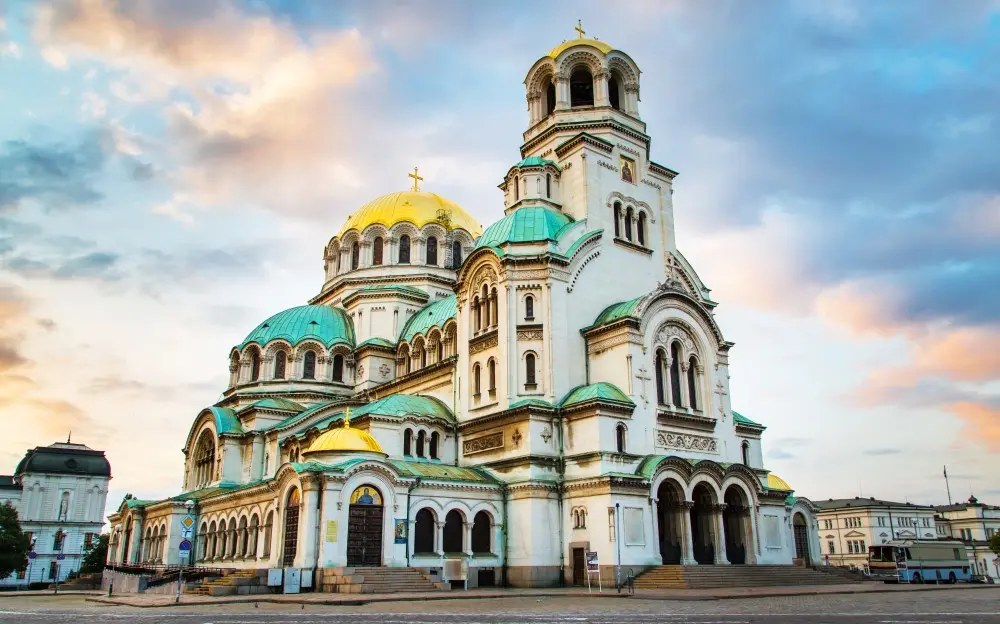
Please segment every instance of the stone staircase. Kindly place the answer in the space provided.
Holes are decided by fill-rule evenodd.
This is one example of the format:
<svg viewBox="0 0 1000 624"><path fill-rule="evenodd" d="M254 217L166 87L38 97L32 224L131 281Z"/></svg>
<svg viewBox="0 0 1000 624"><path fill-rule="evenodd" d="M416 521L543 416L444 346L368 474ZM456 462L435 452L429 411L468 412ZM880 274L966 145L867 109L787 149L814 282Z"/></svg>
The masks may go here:
<svg viewBox="0 0 1000 624"><path fill-rule="evenodd" d="M346 567L342 568L323 568L320 583L320 591L335 593L365 593L433 592L451 589L448 583L431 581L428 576L413 568L399 568L379 567L375 568Z"/></svg>
<svg viewBox="0 0 1000 624"><path fill-rule="evenodd" d="M211 577L202 581L196 586L192 587L188 586L183 589L185 594L213 596L247 595L268 593L266 570L234 570L225 572L222 576Z"/></svg>
<svg viewBox="0 0 1000 624"><path fill-rule="evenodd" d="M640 589L709 589L755 587L765 587L842 584L857 582L853 579L826 573L810 568L787 565L665 565L650 568L635 579L635 588Z"/></svg>

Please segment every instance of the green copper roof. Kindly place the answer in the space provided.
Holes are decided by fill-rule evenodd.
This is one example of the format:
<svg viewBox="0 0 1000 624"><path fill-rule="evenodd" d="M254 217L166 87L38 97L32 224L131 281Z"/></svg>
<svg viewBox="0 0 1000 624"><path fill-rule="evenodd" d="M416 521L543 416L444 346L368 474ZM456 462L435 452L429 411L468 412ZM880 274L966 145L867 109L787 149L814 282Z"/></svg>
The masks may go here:
<svg viewBox="0 0 1000 624"><path fill-rule="evenodd" d="M668 457L664 455L648 455L640 462L635 471L635 475L645 478L650 478L653 474L660 463L662 461Z"/></svg>
<svg viewBox="0 0 1000 624"><path fill-rule="evenodd" d="M320 410L336 403L335 401L328 401L313 405L301 412L288 417L283 420L268 427L263 428L258 431L267 431L275 429L283 429L287 427L298 423L306 419Z"/></svg>
<svg viewBox="0 0 1000 624"><path fill-rule="evenodd" d="M429 295L425 291L415 287L403 285L371 285L362 287L350 294L363 293L386 292L399 292L427 299Z"/></svg>
<svg viewBox="0 0 1000 624"><path fill-rule="evenodd" d="M304 406L292 400L280 398L267 398L255 402L250 405L245 407L240 410L241 411L257 408L258 409L268 409L284 411L289 411L298 413L306 409Z"/></svg>
<svg viewBox="0 0 1000 624"><path fill-rule="evenodd" d="M367 339L358 344L357 349L366 346L376 346L390 348L395 349L395 344L389 340L379 337L374 337Z"/></svg>
<svg viewBox="0 0 1000 624"><path fill-rule="evenodd" d="M635 312L642 297L638 297L634 299L610 305L601 312L591 327L598 327L625 318L634 317Z"/></svg>
<svg viewBox="0 0 1000 624"><path fill-rule="evenodd" d="M741 414L733 410L733 416L736 423L744 425L755 428L766 429L766 427L747 418Z"/></svg>
<svg viewBox="0 0 1000 624"><path fill-rule="evenodd" d="M283 339L294 345L306 339L315 339L328 347L340 343L346 343L353 346L355 341L353 326L349 317L342 310L323 305L305 305L286 310L272 316L255 328L240 345L240 349L250 343L264 345L272 340Z"/></svg>
<svg viewBox="0 0 1000 624"><path fill-rule="evenodd" d="M499 221L489 226L477 242L476 249L487 246L494 247L510 243L527 243L549 241L557 241L560 230L573 222L572 218L557 210L547 207L530 206L519 208Z"/></svg>
<svg viewBox="0 0 1000 624"><path fill-rule="evenodd" d="M540 399L532 398L520 400L510 405L508 409L513 409L527 405L531 405L549 408L554 408L555 406L548 402Z"/></svg>
<svg viewBox="0 0 1000 624"><path fill-rule="evenodd" d="M368 415L375 415L401 418L408 415L419 417L438 419L450 423L456 422L456 418L448 407L441 401L432 397L401 394L394 394L361 406L351 408L351 416L352 420ZM315 428L321 431L333 424L344 419L344 410L339 411L315 422L309 429ZM308 413L314 413L319 408L331 405L328 403L312 408L294 418L304 417ZM285 436L282 440L289 438L304 436L306 431L300 431ZM291 423L293 419L287 419L283 422ZM279 423L276 427L283 425Z"/></svg>
<svg viewBox="0 0 1000 624"><path fill-rule="evenodd" d="M634 407L634 403L616 386L610 383L604 382L599 382L588 385L582 385L577 387L570 391L560 404L563 408L576 404L596 399L622 403Z"/></svg>
<svg viewBox="0 0 1000 624"><path fill-rule="evenodd" d="M577 238L575 242L567 249L563 255L567 258L572 258L580 246L592 238L593 236L603 234L603 229L599 229L597 230L593 230L585 233L581 236Z"/></svg>
<svg viewBox="0 0 1000 624"><path fill-rule="evenodd" d="M215 420L216 429L219 434L240 434L244 433L243 428L233 409L228 408L214 407L209 408L213 415Z"/></svg>
<svg viewBox="0 0 1000 624"><path fill-rule="evenodd" d="M387 461L399 472L404 476L435 480L472 482L477 483L497 483L494 479L484 472L474 468L468 468L432 463L407 461L391 459Z"/></svg>
<svg viewBox="0 0 1000 624"><path fill-rule="evenodd" d="M559 170L559 168L555 162L535 156L528 156L514 166L520 168L525 167L550 165Z"/></svg>
<svg viewBox="0 0 1000 624"><path fill-rule="evenodd" d="M434 326L442 327L448 320L455 317L457 313L456 298L454 294L439 300L424 307L409 319L404 326L400 335L400 341L409 341L419 334L425 334Z"/></svg>

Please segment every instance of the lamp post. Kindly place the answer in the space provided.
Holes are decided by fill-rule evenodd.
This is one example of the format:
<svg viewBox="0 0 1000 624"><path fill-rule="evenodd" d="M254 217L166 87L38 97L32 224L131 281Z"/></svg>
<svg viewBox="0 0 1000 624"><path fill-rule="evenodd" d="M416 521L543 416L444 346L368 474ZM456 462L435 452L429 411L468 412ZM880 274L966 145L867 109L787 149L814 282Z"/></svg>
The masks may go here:
<svg viewBox="0 0 1000 624"><path fill-rule="evenodd" d="M175 599L175 603L179 603L183 585L183 575L185 563L180 561L181 557L191 557L190 550L184 551L187 554L181 555L179 550L179 571L178 584ZM190 516L192 510L195 504L194 500L189 499L184 503L187 515ZM184 542L188 538L183 537L183 532L181 542Z"/></svg>
<svg viewBox="0 0 1000 624"><path fill-rule="evenodd" d="M621 547L621 541L623 537L623 528L621 524L620 511L620 503L616 502L615 507L616 538L617 554L616 577L616 587L620 588Z"/></svg>
<svg viewBox="0 0 1000 624"><path fill-rule="evenodd" d="M35 554L35 548L37 540L37 536L32 535L30 539L30 547L28 564L27 575L27 584L30 589L31 582L31 574L32 564L36 555Z"/></svg>

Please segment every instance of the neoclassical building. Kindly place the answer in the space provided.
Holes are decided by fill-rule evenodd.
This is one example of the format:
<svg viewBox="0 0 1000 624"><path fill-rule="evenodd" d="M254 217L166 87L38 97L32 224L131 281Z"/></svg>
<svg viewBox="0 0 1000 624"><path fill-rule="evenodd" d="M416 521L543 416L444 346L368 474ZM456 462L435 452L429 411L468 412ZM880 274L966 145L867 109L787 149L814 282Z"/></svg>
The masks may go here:
<svg viewBox="0 0 1000 624"><path fill-rule="evenodd" d="M416 170L412 190L381 196L355 211L322 251L326 281L308 304L279 312L251 330L229 353L229 385L220 401L196 415L184 446L184 492L164 501L128 497L113 516L112 562L176 562L186 501L195 501L194 562L212 567L305 569L380 566L446 570L454 559L469 562L470 582L542 586L581 579L585 551L597 551L601 564L641 567L665 564L756 564L819 560L814 506L763 466L761 445L765 427L732 410L728 343L716 321L711 293L675 245L672 170L650 159L651 140L640 114L640 70L631 57L604 42L580 37L556 47L530 67L525 80L529 116L519 159L501 177L497 221L484 229L456 203L419 188Z"/></svg>

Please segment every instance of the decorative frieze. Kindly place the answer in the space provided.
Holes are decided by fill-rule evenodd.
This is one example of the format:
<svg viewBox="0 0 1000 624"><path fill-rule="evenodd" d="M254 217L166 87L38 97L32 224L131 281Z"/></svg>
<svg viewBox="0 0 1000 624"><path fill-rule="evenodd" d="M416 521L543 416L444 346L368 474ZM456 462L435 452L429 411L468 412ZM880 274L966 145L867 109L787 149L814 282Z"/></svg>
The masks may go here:
<svg viewBox="0 0 1000 624"><path fill-rule="evenodd" d="M497 346L498 344L498 339L496 330L491 331L493 332L472 339L469 343L469 352L471 356L475 354Z"/></svg>
<svg viewBox="0 0 1000 624"><path fill-rule="evenodd" d="M598 161L599 166L601 166L612 171L617 173L620 171L618 167L611 163L602 159Z"/></svg>
<svg viewBox="0 0 1000 624"><path fill-rule="evenodd" d="M718 454L718 442L716 438L711 437L676 433L665 431L661 431L656 433L656 445L662 448L692 451L714 454Z"/></svg>
<svg viewBox="0 0 1000 624"><path fill-rule="evenodd" d="M504 433L500 431L469 440L463 441L463 455L467 456L498 449L504 449Z"/></svg>
<svg viewBox="0 0 1000 624"><path fill-rule="evenodd" d="M517 330L517 340L543 340L543 329L541 325L527 325L525 326L519 326Z"/></svg>

